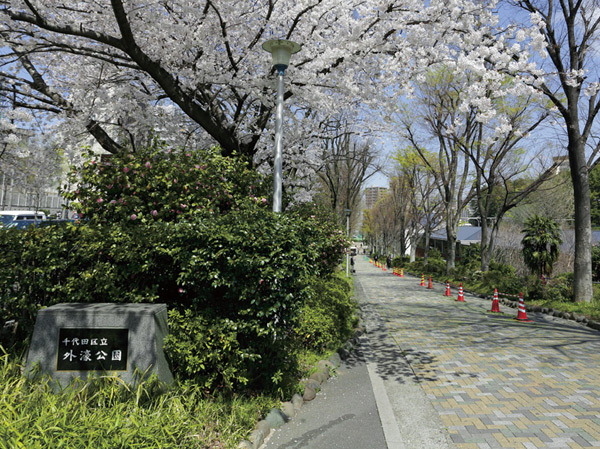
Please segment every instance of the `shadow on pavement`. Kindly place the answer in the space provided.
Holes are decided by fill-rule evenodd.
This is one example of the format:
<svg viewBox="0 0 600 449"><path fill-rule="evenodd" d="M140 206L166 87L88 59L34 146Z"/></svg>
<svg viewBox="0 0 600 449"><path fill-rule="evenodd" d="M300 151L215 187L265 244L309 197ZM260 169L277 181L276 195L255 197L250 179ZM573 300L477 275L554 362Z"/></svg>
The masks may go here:
<svg viewBox="0 0 600 449"><path fill-rule="evenodd" d="M343 423L343 422L354 418L356 416L353 414L345 414L334 420L331 420L327 423L317 428L310 431L306 432L299 437L290 442L285 444L278 447L278 449L298 449L306 446L313 440L330 429L334 427Z"/></svg>

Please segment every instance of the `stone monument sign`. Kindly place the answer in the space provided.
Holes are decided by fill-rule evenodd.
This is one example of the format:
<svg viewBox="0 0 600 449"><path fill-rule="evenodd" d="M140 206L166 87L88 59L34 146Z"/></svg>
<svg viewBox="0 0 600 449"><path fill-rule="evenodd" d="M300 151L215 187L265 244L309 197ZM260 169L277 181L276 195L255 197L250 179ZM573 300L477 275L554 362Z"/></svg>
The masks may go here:
<svg viewBox="0 0 600 449"><path fill-rule="evenodd" d="M38 363L41 371L50 375L55 381L64 386L75 378L86 378L90 374L99 372L116 375L128 383L132 383L139 379L142 373L145 377L155 373L162 382L171 383L173 378L163 352L163 341L168 333L167 318L167 308L165 304L121 304L109 303L87 304L73 303L75 304L60 304L39 310L30 347L27 356L26 372L30 373Z"/></svg>

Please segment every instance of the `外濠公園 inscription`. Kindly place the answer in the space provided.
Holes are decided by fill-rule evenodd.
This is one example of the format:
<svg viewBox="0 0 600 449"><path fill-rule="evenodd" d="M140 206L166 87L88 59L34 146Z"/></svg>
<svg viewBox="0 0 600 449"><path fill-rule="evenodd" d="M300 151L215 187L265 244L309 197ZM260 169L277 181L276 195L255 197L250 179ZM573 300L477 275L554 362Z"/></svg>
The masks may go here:
<svg viewBox="0 0 600 449"><path fill-rule="evenodd" d="M59 328L59 335L56 371L127 371L128 338L129 330L113 328Z"/></svg>

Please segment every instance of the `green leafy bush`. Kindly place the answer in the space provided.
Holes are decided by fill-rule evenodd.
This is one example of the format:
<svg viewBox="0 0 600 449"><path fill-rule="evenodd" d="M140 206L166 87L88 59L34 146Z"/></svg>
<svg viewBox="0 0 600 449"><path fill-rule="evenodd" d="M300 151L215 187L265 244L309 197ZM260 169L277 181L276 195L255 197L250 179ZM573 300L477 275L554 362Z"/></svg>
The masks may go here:
<svg viewBox="0 0 600 449"><path fill-rule="evenodd" d="M427 264L424 268L425 272L431 274L438 274L440 275L446 273L446 261L440 258L428 258Z"/></svg>
<svg viewBox="0 0 600 449"><path fill-rule="evenodd" d="M161 179L171 179L173 168L160 158L176 156L158 154L150 159L153 180L143 195L132 188L135 182L148 182L149 174L141 176L146 156L143 152L124 159L112 158L109 165L88 164L77 198L80 209L90 220L78 225L17 230L0 234L0 251L8 256L0 276L0 320L19 320L17 341L25 342L39 308L62 302L160 302L169 305L177 332L187 332L175 312L185 316L186 310L196 316L195 331L216 329L221 322L224 328L217 334L241 355L237 358L225 350L209 354L215 347L179 336L170 347L181 352L172 356L176 373L184 377L200 376L198 370L204 366L203 384L208 388L229 388L246 383L251 388L269 386L282 366L294 370L287 358L293 342L292 326L308 295L307 286L311 279L333 273L340 261L346 242L342 232L332 222L306 210L285 214L273 214L264 203L241 189L241 185L253 192L260 179L244 170L245 164L216 157L214 166L209 152L201 167L204 185L219 186L226 182L231 202L224 202L217 196L212 203L188 195L189 188L179 192L172 181L161 193L174 205L175 197L195 205L195 210L153 215L154 182L162 189ZM125 165L138 177L128 178L131 188L119 187L122 205L109 207L96 199L114 193L115 187L104 187L103 183L116 182L115 173L123 173ZM191 152L177 159L178 180L195 169L200 161ZM181 348L185 341L207 353L198 355L200 363ZM158 172L159 168L167 172L163 177ZM130 199L137 208L129 209ZM199 188L198 195L207 194Z"/></svg>
<svg viewBox="0 0 600 449"><path fill-rule="evenodd" d="M497 288L499 292L510 294L517 294L524 291L524 281L515 275L515 271L513 267L508 265L500 264L492 262L490 265L490 270L481 274L481 289L485 292L490 292L490 294Z"/></svg>
<svg viewBox="0 0 600 449"><path fill-rule="evenodd" d="M350 337L357 323L355 314L357 305L351 294L349 283L346 279L338 275L325 278L314 278L308 287L309 292L308 297L299 315L299 322L295 327L295 331L303 348L321 353L338 347Z"/></svg>
<svg viewBox="0 0 600 449"><path fill-rule="evenodd" d="M480 270L481 264L481 247L479 243L460 247L460 258L457 264L457 274L459 271L466 274L468 273L473 272Z"/></svg>
<svg viewBox="0 0 600 449"><path fill-rule="evenodd" d="M233 320L206 316L188 309L183 311L174 309L169 311L169 334L165 341L165 351L168 356L171 367L177 373L181 379L193 379L195 384L199 385L208 390L213 390L220 387L232 390L237 386L247 384L250 375L247 362L256 361L259 356L246 348L242 348L238 340L237 324Z"/></svg>
<svg viewBox="0 0 600 449"><path fill-rule="evenodd" d="M592 248L592 273L593 281L597 282L600 281L600 245L594 245Z"/></svg>
<svg viewBox="0 0 600 449"><path fill-rule="evenodd" d="M410 257L408 256L401 256L394 258L392 261L392 266L396 268L405 268L410 262Z"/></svg>
<svg viewBox="0 0 600 449"><path fill-rule="evenodd" d="M424 273L425 269L424 262L422 258L418 258L413 262L406 265L406 269L410 272L417 274L422 273Z"/></svg>

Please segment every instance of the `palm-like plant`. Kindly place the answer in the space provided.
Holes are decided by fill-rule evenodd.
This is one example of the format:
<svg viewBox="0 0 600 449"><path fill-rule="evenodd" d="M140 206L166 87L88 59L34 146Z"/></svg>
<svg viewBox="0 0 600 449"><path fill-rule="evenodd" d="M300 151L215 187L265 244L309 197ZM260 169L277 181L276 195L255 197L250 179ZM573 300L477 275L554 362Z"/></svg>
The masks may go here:
<svg viewBox="0 0 600 449"><path fill-rule="evenodd" d="M522 241L523 253L525 264L530 268L531 272L540 275L551 275L554 262L558 259L559 253L559 247L562 243L561 233L558 223L550 218L537 215L534 215L525 222L525 227L522 231L525 235Z"/></svg>

